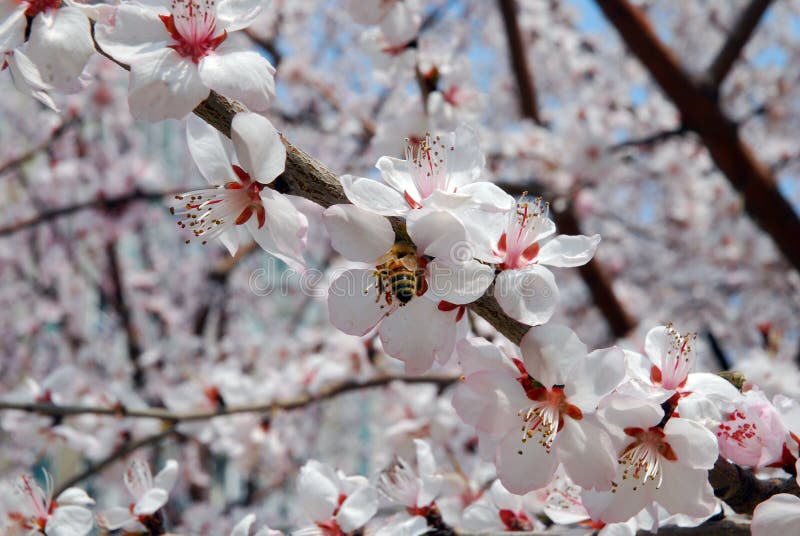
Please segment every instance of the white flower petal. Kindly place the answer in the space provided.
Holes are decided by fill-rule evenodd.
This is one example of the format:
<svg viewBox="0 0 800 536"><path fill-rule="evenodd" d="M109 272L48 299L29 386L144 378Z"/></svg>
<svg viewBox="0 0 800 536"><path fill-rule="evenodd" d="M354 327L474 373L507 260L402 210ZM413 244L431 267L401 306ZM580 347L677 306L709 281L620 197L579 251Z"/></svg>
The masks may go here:
<svg viewBox="0 0 800 536"><path fill-rule="evenodd" d="M600 240L600 235L595 234L589 237L581 235L572 236L568 235L560 235L550 240L542 246L536 258L539 263L551 266L564 267L575 267L584 265L591 260L595 253Z"/></svg>
<svg viewBox="0 0 800 536"><path fill-rule="evenodd" d="M335 519L344 533L349 533L363 526L376 514L378 506L378 498L376 490L371 486L363 486L358 489L347 497L340 507Z"/></svg>
<svg viewBox="0 0 800 536"><path fill-rule="evenodd" d="M172 49L163 49L158 51L141 55L131 66L129 104L132 115L138 119L150 121L159 121L169 118L181 119L187 115L209 95L209 89L203 85L196 68L190 59L183 58Z"/></svg>
<svg viewBox="0 0 800 536"><path fill-rule="evenodd" d="M133 514L137 516L142 515L150 515L156 512L167 503L169 496L166 490L159 488L152 488L144 493L137 501L133 509Z"/></svg>
<svg viewBox="0 0 800 536"><path fill-rule="evenodd" d="M613 347L606 349L594 351L584 358L577 359L570 369L565 389L565 393L571 402L585 412L594 412L600 400L622 383L626 376L625 355L619 348Z"/></svg>
<svg viewBox="0 0 800 536"><path fill-rule="evenodd" d="M57 503L60 505L86 506L95 504L95 502L84 490L75 487L71 487L62 492L57 498Z"/></svg>
<svg viewBox="0 0 800 536"><path fill-rule="evenodd" d="M423 209L415 210L408 214L406 223L409 235L416 246L419 254L442 258L454 262L466 262L472 259L474 255L474 250L468 238L464 225L453 214L433 208L425 208Z"/></svg>
<svg viewBox="0 0 800 536"><path fill-rule="evenodd" d="M330 320L333 325L345 333L352 335L362 336L369 332L384 316L386 312L382 307L382 297L379 303L376 285L376 279L371 269L357 269L345 271L331 283L328 296L328 307Z"/></svg>
<svg viewBox="0 0 800 536"><path fill-rule="evenodd" d="M225 96L242 102L250 109L256 112L262 112L267 110L275 95L274 67L262 56L254 50L238 49L224 43L217 50L202 59L199 64L199 75L205 85L211 89Z"/></svg>
<svg viewBox="0 0 800 536"><path fill-rule="evenodd" d="M222 0L216 3L216 16L218 23L218 29L224 29L230 32L244 28L250 25L261 12L266 3L265 0Z"/></svg>
<svg viewBox="0 0 800 536"><path fill-rule="evenodd" d="M568 373L578 360L586 359L586 346L569 327L559 324L551 323L546 325L532 328L526 333L520 343L520 348L525 364L527 372L549 389L554 385L564 385L569 383L572 378L568 377Z"/></svg>
<svg viewBox="0 0 800 536"><path fill-rule="evenodd" d="M423 297L417 297L393 312L383 321L379 329L380 336L384 351L389 355L404 361L407 374L421 374L430 369L434 360L446 361L452 353L455 343L456 324L450 314L437 310L437 303Z"/></svg>
<svg viewBox="0 0 800 536"><path fill-rule="evenodd" d="M333 248L350 260L368 263L374 262L389 251L394 244L395 236L391 225L386 218L354 205L340 204L329 207L323 214L323 222L330 236Z"/></svg>
<svg viewBox="0 0 800 536"><path fill-rule="evenodd" d="M468 304L478 299L483 295L494 280L494 269L477 261L473 260L463 263L450 262L436 258L427 265L429 293L439 299L455 304Z"/></svg>
<svg viewBox="0 0 800 536"><path fill-rule="evenodd" d="M558 451L558 456L570 478L578 485L586 489L593 488L604 490L610 489L618 467L617 458L610 439L603 427L591 416L585 416L580 420L574 420L565 416L566 424L557 434L555 445Z"/></svg>
<svg viewBox="0 0 800 536"><path fill-rule="evenodd" d="M796 532L800 519L800 498L789 494L776 494L766 501L758 505L754 511L751 529L753 536L787 536Z"/></svg>
<svg viewBox="0 0 800 536"><path fill-rule="evenodd" d="M69 505L57 507L47 521L45 528L45 533L49 536L86 536L92 529L94 525L94 518L90 510L82 506L72 506Z"/></svg>
<svg viewBox="0 0 800 536"><path fill-rule="evenodd" d="M263 184L269 184L285 170L286 150L275 128L269 120L255 113L238 113L233 117L231 129L231 137L237 156L243 167L250 175L251 179Z"/></svg>
<svg viewBox="0 0 800 536"><path fill-rule="evenodd" d="M354 204L366 210L385 216L403 216L411 209L401 194L383 183L371 179L355 177L351 175L342 175L340 179L341 184L348 199Z"/></svg>
<svg viewBox="0 0 800 536"><path fill-rule="evenodd" d="M173 488L178 476L178 469L179 467L177 461L170 459L166 463L163 469L155 476L153 486L164 490L168 492Z"/></svg>
<svg viewBox="0 0 800 536"><path fill-rule="evenodd" d="M104 511L97 515L97 520L100 527L109 530L115 530L135 521L135 519L128 508L120 507L114 507Z"/></svg>
<svg viewBox="0 0 800 536"><path fill-rule="evenodd" d="M123 3L116 7L113 17L106 21L98 21L95 26L95 37L102 50L118 61L130 65L134 63L140 56L160 50L164 50L167 43L171 38L163 22L159 19L156 11L131 3Z"/></svg>
<svg viewBox="0 0 800 536"><path fill-rule="evenodd" d="M251 217L245 224L258 244L266 251L284 261L293 270L300 272L304 271L305 263L302 254L305 248L307 239L308 222L306 216L299 211L290 200L288 196L281 194L269 188L261 190L260 196L265 209L266 217L265 223L259 230L257 217Z"/></svg>
<svg viewBox="0 0 800 536"><path fill-rule="evenodd" d="M27 7L27 3L19 3L12 1L4 0L0 5L0 37L0 54L14 49L23 43L24 39L25 29L27 23L25 13Z"/></svg>
<svg viewBox="0 0 800 536"><path fill-rule="evenodd" d="M711 432L699 423L686 419L673 417L668 420L664 428L664 432L677 457L680 464L696 469L711 469L717 460L719 452L717 440Z"/></svg>
<svg viewBox="0 0 800 536"><path fill-rule="evenodd" d="M204 178L212 185L224 185L229 182L238 181L231 165L232 146L229 140L222 135L219 131L195 115L191 115L187 120L187 142L190 153Z"/></svg>
<svg viewBox="0 0 800 536"><path fill-rule="evenodd" d="M337 481L330 468L315 460L311 460L301 468L297 483L298 489L298 494L302 499L301 503L306 514L315 522L327 521L331 516L337 506L340 491L337 485Z"/></svg>
<svg viewBox="0 0 800 536"><path fill-rule="evenodd" d="M480 147L480 142L476 131L466 124L462 124L456 130L452 139L453 150L446 151L447 159L447 171L451 185L461 188L478 180L483 170L485 163L485 158Z"/></svg>
<svg viewBox="0 0 800 536"><path fill-rule="evenodd" d="M544 267L533 264L521 270L505 270L497 276L494 292L495 297L506 314L519 321L531 325L540 325L548 321L554 313L558 300L558 290L552 273Z"/></svg>
<svg viewBox="0 0 800 536"><path fill-rule="evenodd" d="M75 92L84 87L79 78L94 51L94 45L91 37L89 20L80 10L70 7L64 7L53 11L50 17L38 16L33 19L30 37L26 46L26 54L38 68L44 82L62 91Z"/></svg>
<svg viewBox="0 0 800 536"><path fill-rule="evenodd" d="M498 476L504 487L513 493L522 494L546 486L552 478L558 464L558 458L553 453L548 451L535 440L522 443L522 432L517 428L509 432L497 448L496 466Z"/></svg>
<svg viewBox="0 0 800 536"><path fill-rule="evenodd" d="M469 195L473 204L483 210L497 212L504 212L513 209L516 203L514 199L498 186L492 183L484 181L478 181L458 188L458 193Z"/></svg>

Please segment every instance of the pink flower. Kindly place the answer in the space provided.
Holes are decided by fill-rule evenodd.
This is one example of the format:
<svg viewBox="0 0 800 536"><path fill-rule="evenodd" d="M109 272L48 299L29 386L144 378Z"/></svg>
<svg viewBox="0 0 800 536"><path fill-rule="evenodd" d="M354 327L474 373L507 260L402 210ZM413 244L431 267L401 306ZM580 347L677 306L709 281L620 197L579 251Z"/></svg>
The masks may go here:
<svg viewBox="0 0 800 536"><path fill-rule="evenodd" d="M298 496L307 516L313 521L314 525L294 532L293 534L306 536L317 535L332 535L352 532L364 526L377 512L378 504L377 492L363 476L345 476L341 471L335 471L330 467L315 460L310 460L301 468L298 480Z"/></svg>
<svg viewBox="0 0 800 536"><path fill-rule="evenodd" d="M52 108L57 108L47 92L54 89L65 92L77 92L85 86L80 78L88 61L94 52L89 20L80 7L70 3L64 5L61 0L1 0L0 8L0 69L9 66L16 86L23 92L35 97Z"/></svg>
<svg viewBox="0 0 800 536"><path fill-rule="evenodd" d="M716 431L721 455L739 465L750 467L763 467L782 459L784 442L788 436L788 431L775 408L760 391L751 390L743 394L719 425Z"/></svg>
<svg viewBox="0 0 800 536"><path fill-rule="evenodd" d="M563 464L567 474L582 487L608 489L615 472L615 459L610 439L595 415L599 402L620 384L625 374L623 353L615 348L595 351L587 355L586 347L569 328L557 324L530 329L520 344L523 360L515 360L516 374L508 374L508 366L494 367L469 374L458 388L453 404L464 421L479 428L483 433L482 440L499 441L495 453L498 475L505 488L514 493L523 493L543 487L550 481L559 465Z"/></svg>
<svg viewBox="0 0 800 536"><path fill-rule="evenodd" d="M261 11L261 0L213 0L202 2L192 0L164 1L144 5L129 3L119 4L113 16L96 25L96 39L106 53L131 67L129 102L131 112L135 117L152 121L184 117L214 90L228 97L241 101L253 111L265 111L274 95L274 68L257 52L236 44L227 34L247 27Z"/></svg>
<svg viewBox="0 0 800 536"><path fill-rule="evenodd" d="M574 267L586 264L594 255L600 240L600 236L565 236L551 237L555 232L555 226L548 216L549 206L540 199L528 201L523 198L506 215L504 221L490 222L480 226L472 225L470 230L478 245L476 257L487 262L496 263L502 272L497 276L494 294L504 311L513 318L529 325L539 325L548 321L554 312L558 299L558 291L553 274L544 266Z"/></svg>
<svg viewBox="0 0 800 536"><path fill-rule="evenodd" d="M330 284L328 306L331 321L339 330L352 335L363 336L377 326L385 351L391 356L403 360L409 373L421 373L429 369L435 360L444 363L450 358L456 341L458 321L464 316L460 307L440 306L443 300L450 304L463 305L480 297L491 283L493 276L491 268L471 259L464 262L452 262L448 257L455 244L466 239L464 228L456 218L447 212L430 212L408 231L414 242L395 245L395 235L391 225L386 218L353 205L330 206L324 213L323 220L335 249L351 260L371 264L370 268L352 269L343 272Z"/></svg>
<svg viewBox="0 0 800 536"><path fill-rule="evenodd" d="M196 238L204 242L218 237L233 256L242 240L250 236L266 251L276 256L298 271L302 271L304 263L302 255L306 240L307 220L286 196L266 186L284 171L286 152L277 132L267 119L254 113L240 113L233 117L231 134L232 142L224 138L214 129L198 118L192 117L187 124L187 134L189 149L201 173L213 187L176 196L180 203L174 213L182 217L179 226L190 230Z"/></svg>
<svg viewBox="0 0 800 536"><path fill-rule="evenodd" d="M705 427L693 421L672 417L661 427L664 412L659 406L637 398L620 396L612 400L604 410L603 415L611 430L617 447L617 473L610 491L584 490L583 502L592 519L609 523L624 522L655 502L663 507L671 514L684 514L695 517L703 517L712 514L717 503L708 480L707 470L712 468L718 456L716 439Z"/></svg>
<svg viewBox="0 0 800 536"><path fill-rule="evenodd" d="M0 532L15 534L14 529L24 529L26 534L68 535L84 536L90 533L94 525L92 514L87 507L93 505L94 501L83 490L73 487L66 489L53 501L53 480L49 473L43 470L46 486L44 491L29 474L21 476L14 490L6 494L0 487L0 503L5 503L5 514L0 521Z"/></svg>
<svg viewBox="0 0 800 536"><path fill-rule="evenodd" d="M167 502L178 475L178 463L173 460L168 460L163 469L153 478L149 467L146 462L137 459L132 461L124 475L124 483L129 492L135 500L126 507L115 507L98 514L98 524L105 529L114 530L123 527L135 527L140 530L154 519L157 513Z"/></svg>

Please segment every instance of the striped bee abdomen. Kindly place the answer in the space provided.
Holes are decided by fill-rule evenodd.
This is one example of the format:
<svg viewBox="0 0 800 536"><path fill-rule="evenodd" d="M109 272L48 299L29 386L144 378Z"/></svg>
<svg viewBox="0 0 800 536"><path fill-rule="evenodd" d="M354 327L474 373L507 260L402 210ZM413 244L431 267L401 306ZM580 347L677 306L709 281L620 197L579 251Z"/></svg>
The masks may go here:
<svg viewBox="0 0 800 536"><path fill-rule="evenodd" d="M401 303L406 304L414 297L417 291L417 277L414 272L410 270L402 264L398 264L389 267L388 271L389 279L389 283L393 294Z"/></svg>

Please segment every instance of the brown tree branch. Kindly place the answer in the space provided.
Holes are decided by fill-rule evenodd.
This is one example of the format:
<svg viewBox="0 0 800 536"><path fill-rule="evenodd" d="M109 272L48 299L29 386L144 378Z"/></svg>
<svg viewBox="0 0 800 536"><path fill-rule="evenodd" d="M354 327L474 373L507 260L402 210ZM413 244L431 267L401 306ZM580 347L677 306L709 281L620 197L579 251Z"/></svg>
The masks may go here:
<svg viewBox="0 0 800 536"><path fill-rule="evenodd" d="M514 0L497 0L501 12L509 42L509 51L512 61L513 73L517 83L522 115L541 125L535 90L532 71L528 63L516 13L516 4ZM614 292L612 283L596 259L592 259L585 265L580 268L580 274L591 294L594 302L605 318L614 336L618 338L624 337L636 326L636 322L626 311ZM560 231L567 234L581 234L580 226L570 202L560 211L553 211L553 218Z"/></svg>
<svg viewBox="0 0 800 536"><path fill-rule="evenodd" d="M526 55L526 50L517 18L517 4L515 0L497 0L498 5L505 29L511 60L511 64L518 90L517 94L519 101L521 115L532 120L537 124L542 124L534 82L533 73L529 67Z"/></svg>
<svg viewBox="0 0 800 536"><path fill-rule="evenodd" d="M717 461L713 469L709 471L709 481L713 488L716 496L727 503L736 512L742 514L751 514L757 505L776 494L783 493L800 496L800 488L797 483L796 478L792 477L786 479L776 478L764 480L758 479L752 471L738 466L720 457Z"/></svg>
<svg viewBox="0 0 800 536"><path fill-rule="evenodd" d="M747 6L737 19L723 46L713 60L706 73L706 82L710 88L718 89L723 82L752 36L753 33L773 0L751 0Z"/></svg>
<svg viewBox="0 0 800 536"><path fill-rule="evenodd" d="M73 117L64 121L54 129L48 138L29 150L18 156L13 158L0 166L0 176L14 169L30 160L40 152L48 148L64 134L80 122L77 117Z"/></svg>
<svg viewBox="0 0 800 536"><path fill-rule="evenodd" d="M125 445L121 448L115 451L99 462L89 465L86 469L57 486L53 494L56 497L62 492L68 488L74 486L109 467L118 460L127 456L137 450L146 446L156 444L176 432L174 426L169 426L159 433L146 437Z"/></svg>
<svg viewBox="0 0 800 536"><path fill-rule="evenodd" d="M617 30L631 51L644 65L664 92L682 114L682 125L698 134L718 167L727 177L732 186L743 195L745 210L772 239L787 259L796 269L800 269L800 221L792 206L781 194L770 170L756 159L749 147L744 144L738 134L737 125L725 115L714 95L685 71L669 48L660 40L641 10L625 0L594 0Z"/></svg>
<svg viewBox="0 0 800 536"><path fill-rule="evenodd" d="M128 304L125 298L124 286L120 261L115 242L109 242L106 246L106 254L109 273L113 287L112 292L112 304L126 332L128 357L133 369L132 378L134 386L139 389L145 386L145 372L140 360L142 351L139 341L139 333L134 324Z"/></svg>
<svg viewBox="0 0 800 536"><path fill-rule="evenodd" d="M47 403L0 401L0 410L22 411L43 416L66 417L90 414L118 418L135 418L156 419L171 423L200 421L225 416L247 413L271 413L275 411L288 411L302 408L354 391L384 386L396 381L412 384L434 384L444 388L456 382L459 378L447 376L405 376L383 375L363 381L348 380L333 385L317 394L300 396L289 400L224 407L209 411L174 412L161 408L127 408L119 404L111 406L58 405Z"/></svg>
<svg viewBox="0 0 800 536"><path fill-rule="evenodd" d="M68 206L50 209L35 216L4 226L0 227L0 236L8 235L49 221L85 210L115 211L124 209L130 204L137 202L147 202L160 201L167 197L186 191L185 189L156 192L144 192L137 190L119 196L106 198L102 197Z"/></svg>

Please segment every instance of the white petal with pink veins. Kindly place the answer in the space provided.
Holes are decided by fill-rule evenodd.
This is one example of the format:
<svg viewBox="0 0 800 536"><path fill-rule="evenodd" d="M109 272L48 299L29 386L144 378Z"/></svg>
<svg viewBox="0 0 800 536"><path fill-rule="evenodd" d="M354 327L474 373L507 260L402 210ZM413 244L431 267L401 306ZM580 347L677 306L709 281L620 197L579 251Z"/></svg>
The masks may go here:
<svg viewBox="0 0 800 536"><path fill-rule="evenodd" d="M546 387L569 384L574 378L568 377L568 373L578 360L586 359L586 346L571 329L564 325L551 323L545 326L531 328L519 343L527 372Z"/></svg>
<svg viewBox="0 0 800 536"><path fill-rule="evenodd" d="M513 493L522 494L546 486L552 478L558 464L558 458L553 452L549 452L534 439L522 444L522 433L518 428L509 432L499 445L497 451L496 462L498 475L504 487Z"/></svg>
<svg viewBox="0 0 800 536"><path fill-rule="evenodd" d="M387 310L381 307L383 300L378 301L378 294L376 286L376 279L372 269L355 269L345 271L330 284L328 296L328 307L330 320L333 325L345 333L352 335L362 336L369 332L386 314Z"/></svg>
<svg viewBox="0 0 800 536"><path fill-rule="evenodd" d="M195 115L191 115L187 120L187 143L193 159L204 177L210 184L221 186L233 181L239 182L231 166L232 147L230 141L217 130Z"/></svg>
<svg viewBox="0 0 800 536"><path fill-rule="evenodd" d="M404 216L411 208L401 193L378 181L365 178L361 178L350 175L342 175L340 179L341 184L348 199L354 204L366 210L385 216Z"/></svg>
<svg viewBox="0 0 800 536"><path fill-rule="evenodd" d="M79 78L94 51L94 47L90 32L90 23L84 14L76 8L64 7L47 13L43 13L33 18L30 37L25 47L26 54L38 68L45 83L65 92L75 92L83 88L83 83Z"/></svg>
<svg viewBox="0 0 800 536"><path fill-rule="evenodd" d="M333 248L350 260L368 263L374 262L390 250L394 243L395 237L392 227L388 220L384 217L354 205L340 204L329 207L323 214L323 222L330 236Z"/></svg>
<svg viewBox="0 0 800 536"><path fill-rule="evenodd" d="M530 265L523 270L505 270L497 276L494 290L494 294L503 311L511 317L523 323L535 326L546 323L554 313L558 300L558 290L552 273L545 268L538 265Z"/></svg>
<svg viewBox="0 0 800 536"><path fill-rule="evenodd" d="M796 532L797 528L800 524L800 498L789 494L776 494L766 501L759 504L754 511L751 529L753 536L787 536Z"/></svg>
<svg viewBox="0 0 800 536"><path fill-rule="evenodd" d="M437 310L437 302L421 297L413 298L405 307L400 307L389 315L382 323L379 329L381 341L387 354L404 362L407 374L421 374L430 369L434 360L444 361L451 356L455 343L456 326L452 313Z"/></svg>
<svg viewBox="0 0 800 536"><path fill-rule="evenodd" d="M150 121L159 121L169 118L181 119L187 115L209 95L209 89L204 86L191 59L182 58L175 50L165 49L139 56L136 62L131 65L129 104L132 115L138 119Z"/></svg>
<svg viewBox="0 0 800 536"><path fill-rule="evenodd" d="M164 24L159 18L155 11L132 3L123 3L117 7L113 18L108 22L98 22L95 26L95 38L102 49L116 60L129 65L133 64L141 55L164 49L171 38Z"/></svg>
<svg viewBox="0 0 800 536"><path fill-rule="evenodd" d="M376 490L370 486L364 486L359 488L349 495L342 504L336 517L336 521L343 532L349 533L361 527L374 516L377 511L378 505L378 498Z"/></svg>
<svg viewBox="0 0 800 536"><path fill-rule="evenodd" d="M257 217L252 216L245 224L258 244L266 251L282 260L292 269L298 272L304 271L305 265L302 253L305 249L308 225L307 219L286 196L266 187L259 194L265 210L266 219L264 225L259 229Z"/></svg>
<svg viewBox="0 0 800 536"><path fill-rule="evenodd" d="M231 129L231 137L238 158L242 166L252 179L263 184L269 184L285 170L286 150L275 128L269 120L255 113L238 113L233 117Z"/></svg>
<svg viewBox="0 0 800 536"><path fill-rule="evenodd" d="M584 265L590 261L595 253L600 241L600 235L596 234L588 237L581 235L572 236L566 235L561 235L554 238L549 241L542 246L536 258L537 262L550 266L563 267L575 267Z"/></svg>
<svg viewBox="0 0 800 536"><path fill-rule="evenodd" d="M262 112L267 110L275 95L274 67L265 58L255 51L237 48L226 41L213 52L200 60L199 67L200 78L207 87L225 96L242 102L250 109L257 112Z"/></svg>

